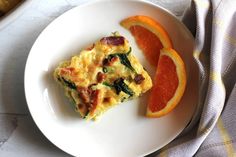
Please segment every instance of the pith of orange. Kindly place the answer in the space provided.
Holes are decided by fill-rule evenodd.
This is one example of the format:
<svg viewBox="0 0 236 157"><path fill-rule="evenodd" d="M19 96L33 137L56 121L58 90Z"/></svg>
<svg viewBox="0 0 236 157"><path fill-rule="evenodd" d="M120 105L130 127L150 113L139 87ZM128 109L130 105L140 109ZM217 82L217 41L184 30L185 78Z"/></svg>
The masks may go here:
<svg viewBox="0 0 236 157"><path fill-rule="evenodd" d="M181 99L184 93L186 85L186 74L185 65L183 61L176 51L170 48L163 48L161 51L155 76L154 81L154 85L152 89L151 94L149 98L146 115L149 117L160 117L165 115L174 109Z"/></svg>
<svg viewBox="0 0 236 157"><path fill-rule="evenodd" d="M172 48L172 42L168 34L165 30L162 25L153 19L147 16L139 15L135 16L129 17L121 21L121 25L130 31L134 37L139 47L143 52L146 58L149 62L151 65L156 66L158 62L160 51L163 47L166 48Z"/></svg>

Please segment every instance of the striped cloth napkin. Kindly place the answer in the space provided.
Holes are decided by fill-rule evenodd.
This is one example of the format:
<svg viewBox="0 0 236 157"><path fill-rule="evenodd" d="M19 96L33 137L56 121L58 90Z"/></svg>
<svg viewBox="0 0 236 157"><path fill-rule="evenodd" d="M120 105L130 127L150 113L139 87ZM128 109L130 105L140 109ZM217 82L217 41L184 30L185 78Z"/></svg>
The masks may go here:
<svg viewBox="0 0 236 157"><path fill-rule="evenodd" d="M186 11L183 18L183 21L193 34L195 38L195 42L196 46L193 55L200 69L200 83L199 81L200 90L198 91L200 95L197 109L190 123L182 134L168 145L150 156L156 156L160 157L164 156L173 157L189 157L193 156L200 157L236 157L236 87L235 83L236 79L236 0L193 0L190 7Z"/></svg>

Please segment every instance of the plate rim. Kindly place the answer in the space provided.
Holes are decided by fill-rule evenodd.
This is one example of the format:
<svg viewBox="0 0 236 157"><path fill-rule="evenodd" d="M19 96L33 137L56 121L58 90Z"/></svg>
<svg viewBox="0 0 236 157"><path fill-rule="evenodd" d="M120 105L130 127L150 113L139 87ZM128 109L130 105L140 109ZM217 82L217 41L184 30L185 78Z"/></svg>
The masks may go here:
<svg viewBox="0 0 236 157"><path fill-rule="evenodd" d="M27 70L29 67L29 60L32 54L32 50L33 50L36 44L45 31L56 21L60 20L64 16L69 13L78 8L87 7L85 6L93 5L97 3L104 2L111 2L110 0L95 0L82 4L81 4L72 8L67 11L66 11L52 21L42 30L40 34L35 41L30 50L26 61L24 73L24 90L26 102L31 116L33 120L37 127L43 135L44 136L54 145L61 150L67 154L74 156L74 154L72 154L67 150L66 150L61 146L53 141L52 142L51 138L46 135L38 124L36 120L34 115L32 113L31 107L30 107L26 89L26 84L27 84L26 80ZM181 25L181 26L187 34L191 39L193 42L194 40L194 38L192 34L188 28L171 12L165 8L159 5L149 1L143 0L113 0L112 2L119 1L127 2L131 2L144 3L152 6L161 10L166 14L167 14L171 15L176 22ZM187 126L189 124L185 124L187 125L182 129L170 140L163 143L161 147L152 149L153 150L149 150L149 152L145 152L141 155L144 156L149 155L159 150L168 144L175 139L176 139L176 137L180 135ZM194 111L196 107L197 106L195 106ZM191 121L191 118L190 119L189 121ZM190 116L192 117L194 115Z"/></svg>

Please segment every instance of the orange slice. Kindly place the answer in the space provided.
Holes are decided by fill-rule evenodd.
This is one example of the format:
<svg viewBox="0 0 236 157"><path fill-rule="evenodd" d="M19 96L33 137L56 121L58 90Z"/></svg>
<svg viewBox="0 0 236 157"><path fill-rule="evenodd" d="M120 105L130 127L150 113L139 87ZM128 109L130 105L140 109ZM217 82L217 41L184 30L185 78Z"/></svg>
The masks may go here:
<svg viewBox="0 0 236 157"><path fill-rule="evenodd" d="M165 115L174 109L181 99L184 93L186 85L186 75L185 66L183 61L176 51L170 48L163 48L161 51L155 76L154 85L152 89L147 108L147 113L145 114L149 117L160 117Z"/></svg>
<svg viewBox="0 0 236 157"><path fill-rule="evenodd" d="M176 51L172 49L172 42L168 34L162 26L157 22L151 18L146 16L139 15L127 18L121 21L121 25L127 29L131 32L135 39L137 44L144 54L146 58L150 64L156 66L157 68L154 80L154 85L152 89L151 94L149 98L146 115L149 117L160 117L165 115L170 112L176 107L184 93L186 84L186 75L185 66L183 61Z"/></svg>
<svg viewBox="0 0 236 157"><path fill-rule="evenodd" d="M163 47L166 48L172 48L172 42L168 34L162 26L157 22L153 19L149 17L141 15L136 15L138 16L133 16L125 19L121 21L121 25L130 31L136 40L136 42L141 50L142 50L146 58L149 62L152 65L156 67L156 66L158 62L160 51Z"/></svg>

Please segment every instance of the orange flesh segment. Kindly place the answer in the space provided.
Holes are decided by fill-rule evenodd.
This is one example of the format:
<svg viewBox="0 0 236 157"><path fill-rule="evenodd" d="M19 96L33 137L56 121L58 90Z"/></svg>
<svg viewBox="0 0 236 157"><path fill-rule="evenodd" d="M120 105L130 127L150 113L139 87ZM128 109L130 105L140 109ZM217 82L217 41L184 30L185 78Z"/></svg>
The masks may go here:
<svg viewBox="0 0 236 157"><path fill-rule="evenodd" d="M179 83L178 81L178 77L176 69L176 66L170 57L163 55L160 59L158 65L158 70L156 73L154 85L149 99L149 103L148 105L149 109L153 112L156 112L161 110L165 107L169 100L173 97L175 93Z"/></svg>
<svg viewBox="0 0 236 157"><path fill-rule="evenodd" d="M150 64L156 67L159 59L160 51L163 47L162 43L161 42L157 36L153 33L147 29L143 27L138 25L135 25L130 27L130 30L132 34L136 40L137 43L139 47L143 52L146 58Z"/></svg>

